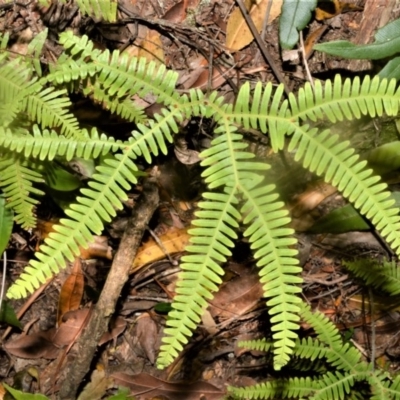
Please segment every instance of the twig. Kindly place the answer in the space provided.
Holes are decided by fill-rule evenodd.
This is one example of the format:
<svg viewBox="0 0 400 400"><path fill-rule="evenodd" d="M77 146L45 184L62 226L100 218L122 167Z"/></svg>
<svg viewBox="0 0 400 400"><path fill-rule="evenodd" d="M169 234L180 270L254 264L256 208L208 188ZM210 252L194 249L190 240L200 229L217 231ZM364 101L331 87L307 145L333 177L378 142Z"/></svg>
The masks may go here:
<svg viewBox="0 0 400 400"><path fill-rule="evenodd" d="M314 84L313 79L310 72L308 64L304 46L303 35L301 30L299 33L300 41L300 45L302 56L303 61L307 76L308 79L314 91Z"/></svg>
<svg viewBox="0 0 400 400"><path fill-rule="evenodd" d="M141 242L142 237L148 223L159 203L159 198L157 186L154 182L148 180L144 185L142 193L137 202L129 219L119 247L114 259L106 281L98 302L95 307L91 318L82 335L77 342L77 355L74 361L69 363L63 376L66 377L61 386L59 395L60 399L77 399L76 394L83 379L90 369L90 366L100 338L107 329L110 319L114 313L117 302L124 285L128 279L130 270L134 259Z"/></svg>
<svg viewBox="0 0 400 400"><path fill-rule="evenodd" d="M374 317L375 311L374 299L372 290L373 289L369 288L369 301L370 305L371 323L371 327L370 348L370 357L372 365L372 372L375 368L376 348L376 322Z"/></svg>
<svg viewBox="0 0 400 400"><path fill-rule="evenodd" d="M291 92L286 83L281 73L277 67L273 59L266 49L265 45L260 36L252 20L249 16L247 11L242 1L243 0L236 0L236 4L237 3L242 13L245 20L263 55L270 66L277 79L280 83L284 85L284 89L287 96Z"/></svg>

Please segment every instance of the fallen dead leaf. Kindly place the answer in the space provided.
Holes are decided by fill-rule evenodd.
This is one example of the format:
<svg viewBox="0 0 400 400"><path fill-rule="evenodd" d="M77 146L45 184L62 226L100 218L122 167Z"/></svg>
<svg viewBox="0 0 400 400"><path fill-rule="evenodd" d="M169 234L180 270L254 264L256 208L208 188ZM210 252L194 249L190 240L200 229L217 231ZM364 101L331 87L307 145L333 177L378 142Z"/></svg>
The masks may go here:
<svg viewBox="0 0 400 400"><path fill-rule="evenodd" d="M71 273L65 281L61 288L58 305L57 316L57 325L60 326L62 317L66 312L79 309L80 304L82 299L84 287L84 278L81 267L81 262L79 258L76 258Z"/></svg>
<svg viewBox="0 0 400 400"><path fill-rule="evenodd" d="M130 273L134 273L146 264L162 259L166 257L165 253L152 237L151 239L141 246L133 263ZM185 246L189 243L189 235L186 229L178 229L173 227L166 233L158 237L168 254L172 254L184 251Z"/></svg>
<svg viewBox="0 0 400 400"><path fill-rule="evenodd" d="M142 399L150 399L156 396L165 396L165 398L173 400L198 400L202 398L209 400L222 400L226 392L206 382L200 381L189 384L185 383L173 383L161 380L150 375L143 373L135 375L130 375L123 373L115 373L110 376L114 379L115 384L127 387L131 390L131 394L135 396L137 400Z"/></svg>
<svg viewBox="0 0 400 400"><path fill-rule="evenodd" d="M263 289L261 284L259 281L258 270L254 268L250 268L245 265L235 264L235 271L240 273L227 282L224 283L220 289L215 295L209 307L210 312L213 318L218 318L224 320L226 320L239 317L252 310L256 307L263 296Z"/></svg>
<svg viewBox="0 0 400 400"><path fill-rule="evenodd" d="M226 39L226 47L232 52L240 50L252 42L254 38L239 8L235 8L235 9L230 16L227 26ZM247 10L249 10L249 15L257 29L258 32L261 32L265 15L270 5L270 8L267 24L269 24L280 15L283 0L260 0L257 5L251 0L246 0L244 3Z"/></svg>
<svg viewBox="0 0 400 400"><path fill-rule="evenodd" d="M136 326L136 334L139 342L144 352L151 363L154 364L156 356L155 352L156 348L157 335L158 335L157 325L148 313L144 313L137 319Z"/></svg>

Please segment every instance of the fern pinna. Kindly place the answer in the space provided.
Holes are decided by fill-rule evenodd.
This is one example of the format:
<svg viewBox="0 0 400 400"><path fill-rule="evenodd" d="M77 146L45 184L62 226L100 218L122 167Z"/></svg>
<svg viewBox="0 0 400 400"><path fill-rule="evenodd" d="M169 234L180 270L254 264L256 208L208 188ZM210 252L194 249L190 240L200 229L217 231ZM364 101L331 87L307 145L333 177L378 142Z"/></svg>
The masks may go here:
<svg viewBox="0 0 400 400"><path fill-rule="evenodd" d="M297 339L293 349L293 357L311 361L311 365L317 365L315 360L326 360L318 372L314 372L312 377L294 377L285 379L279 378L257 385L240 388L230 387L229 391L235 398L256 399L273 399L277 398L288 399L298 398L305 399L321 400L361 398L366 399L383 400L400 399L400 375L394 379L387 373L374 369L373 365L361 360L362 356L361 352L349 343L344 343L339 331L331 321L320 312L312 312L309 306L302 303L300 306L302 319L312 327L317 335L317 339ZM253 341L243 342L238 345L252 350L269 351L272 345L268 340L262 339ZM361 382L368 383L369 387L360 384Z"/></svg>
<svg viewBox="0 0 400 400"><path fill-rule="evenodd" d="M179 130L179 123L192 116L212 117L216 124L212 145L201 154L204 179L208 186L190 231L192 238L181 264L182 269L158 362L160 368L169 365L187 342L219 284L223 273L223 264L230 255L239 225L243 225L257 263L272 324L275 368L280 369L287 363L296 346L300 307L301 278L293 230L288 227L290 218L273 185L265 184L264 177L270 168L264 160L256 160L245 144L237 127L258 129L269 135L273 151L281 151L287 142L296 159L309 169L335 185L375 226L396 252L400 253L400 218L385 184L367 168L347 142L325 130L310 127L307 122L326 117L332 121L356 118L366 115L397 114L400 95L394 83L367 78L342 81L339 76L334 82L316 83L314 91L308 83L297 95L284 100L282 86L274 90L272 84L263 85L259 82L252 90L248 82L241 88L234 106L226 104L215 91L207 95L196 89L181 95L176 91L177 74L151 63L114 52L96 50L87 37L77 38L70 32L61 34L60 41L66 51L45 77L35 78L33 66L26 64L18 79L19 86L28 90L34 101L25 101L12 87L12 95L7 94L7 82L0 81L0 98L6 98L12 117L26 111L30 120L25 126L15 126L15 118L9 118L0 128L1 163L24 156L29 163L57 158L68 160L74 157L99 158L95 173L76 201L65 212L67 217L61 220L22 275L8 291L8 297L15 298L25 296L77 254L80 246L85 247L115 214L140 174L136 165L137 157L143 157L150 163L152 155L167 151L167 144ZM80 127L68 110L64 92L54 88L59 85L81 91L120 115L138 124L127 141L116 141L93 129L90 133ZM141 96L152 93L165 108L152 119L146 119L142 110L131 100L134 95ZM0 177L0 184L7 197L17 178ZM0 68L7 68L11 61L2 55ZM26 187L33 187L36 178L33 173Z"/></svg>

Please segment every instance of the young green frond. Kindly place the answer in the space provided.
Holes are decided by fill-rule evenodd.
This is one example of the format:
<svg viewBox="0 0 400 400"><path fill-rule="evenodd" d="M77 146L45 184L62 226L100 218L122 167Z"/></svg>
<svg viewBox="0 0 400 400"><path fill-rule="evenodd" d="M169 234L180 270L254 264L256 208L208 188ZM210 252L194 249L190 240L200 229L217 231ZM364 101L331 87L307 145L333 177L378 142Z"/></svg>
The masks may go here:
<svg viewBox="0 0 400 400"><path fill-rule="evenodd" d="M12 208L15 214L14 220L25 229L29 229L36 226L36 219L34 209L35 205L39 202L33 195L41 196L45 193L34 187L34 183L43 183L44 180L40 173L38 173L30 161L17 156L8 155L0 158L0 169L2 172L0 175L0 184L7 202L7 207Z"/></svg>
<svg viewBox="0 0 400 400"><path fill-rule="evenodd" d="M259 275L263 284L264 295L267 299L267 304L271 319L274 342L274 365L277 370L283 367L288 362L297 338L297 333L300 309L298 305L301 300L297 295L302 291L300 285L302 281L299 275L301 271L297 257L297 250L289 247L296 245L296 239L292 237L293 230L286 226L289 222L288 211L283 208L284 204L278 201L278 196L274 191L274 185L262 185L264 186L249 189L242 187L245 202L240 211L244 217L244 224L249 226L244 233L244 237L249 237L251 249L255 251L254 256L260 269Z"/></svg>
<svg viewBox="0 0 400 400"><path fill-rule="evenodd" d="M363 279L368 286L372 286L378 289L383 290L392 296L400 294L400 270L398 266L395 262L382 262L360 259L351 262L349 261L344 264L354 275Z"/></svg>
<svg viewBox="0 0 400 400"><path fill-rule="evenodd" d="M93 240L93 234L100 235L103 229L104 222L108 222L116 213L115 209L122 209L121 200L127 200L126 192L137 180L136 176L138 170L136 166L127 155L118 154L113 158L105 159L101 165L96 168L97 172L93 176L88 188L81 189L82 196L77 198L77 203L72 205L65 212L69 219L61 219L60 224L54 226L54 231L49 234L36 256L39 260L31 260L25 271L8 291L7 296L11 298L18 298L25 297L27 292L31 292L53 274L58 273L60 268L65 268L66 263L65 259L72 261L80 252L79 247L87 248L89 243Z"/></svg>
<svg viewBox="0 0 400 400"><path fill-rule="evenodd" d="M192 235L190 240L191 244L185 249L190 253L182 258L181 271L177 285L176 294L164 333L163 343L158 360L158 367L163 368L168 366L183 348L194 330L200 321L202 315L218 286L222 281L221 276L225 273L219 264L226 261L234 244L233 240L238 237L234 229L238 227L239 212L237 210L238 199L236 189L231 187L223 193L204 193L205 200L199 203L200 211L196 212L196 218L192 223L195 227L188 232Z"/></svg>

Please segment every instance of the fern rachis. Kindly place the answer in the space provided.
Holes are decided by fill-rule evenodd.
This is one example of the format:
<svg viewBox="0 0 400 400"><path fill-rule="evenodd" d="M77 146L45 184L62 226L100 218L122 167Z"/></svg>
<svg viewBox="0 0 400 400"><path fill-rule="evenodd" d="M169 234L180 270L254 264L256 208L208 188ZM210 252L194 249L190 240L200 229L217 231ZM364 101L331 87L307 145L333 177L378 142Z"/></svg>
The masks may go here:
<svg viewBox="0 0 400 400"><path fill-rule="evenodd" d="M140 174L136 162L139 157L150 163L154 154L164 153L183 120L192 116L213 117L216 124L212 146L201 153L204 179L208 186L193 223L191 242L184 257L175 300L169 318L159 360L159 367L165 367L175 358L199 322L203 311L221 282L222 266L231 253L239 225L243 224L257 263L271 317L275 368L282 369L296 350L299 313L307 314L302 307L300 299L301 270L293 246L297 243L289 226L290 218L274 186L266 184L263 175L269 168L265 160L255 160L236 127L259 129L268 134L274 151L283 149L287 140L289 150L295 152L295 159L337 187L380 231L396 252L400 254L400 218L385 184L359 161L355 150L328 131L310 127L306 122L326 117L333 122L346 118L351 119L366 115L397 114L400 95L394 84L376 79L327 81L324 87L318 82L314 92L308 84L296 95L283 100L283 86L274 91L272 84L257 84L252 92L248 83L241 88L235 106L227 105L216 91L207 96L198 90L192 90L186 95L179 95L175 89L177 77L175 73L137 59L128 60L124 54L97 51L86 37L76 38L69 32L60 35L66 51L47 76L38 81L29 77L34 73L26 66L17 73L20 87L28 87L31 100L22 100L15 89L7 99L11 117L0 128L0 154L10 153L14 157L28 157L46 161L59 157L69 160L73 157L94 158L110 153L110 157L101 161L88 185L66 212L67 218L62 219L29 266L8 293L11 298L23 297L80 252L78 246L85 246L115 214ZM68 109L64 90L55 90L54 84L77 88L100 101L107 107L138 121L137 128L126 141L116 141L94 130L90 133L80 127ZM347 376L328 374L315 384L300 379L290 384L303 386L297 391L289 388L288 394L321 393L320 399L337 392L340 398L354 382L366 373L353 368L356 355L351 348L338 349L335 332L323 328L319 338L331 343L333 349L325 358L339 369L347 372ZM151 93L165 106L153 119L143 121L143 114L130 103L130 96ZM18 112L26 112L32 121L32 134L25 135L10 126ZM27 186L40 177L33 174L22 183ZM2 183L6 194L11 181ZM116 103L125 101L125 107L119 108ZM325 395L321 385L330 386ZM21 223L27 223L28 218L23 215ZM316 319L311 322L316 326L321 322ZM57 128L61 134L47 129Z"/></svg>

